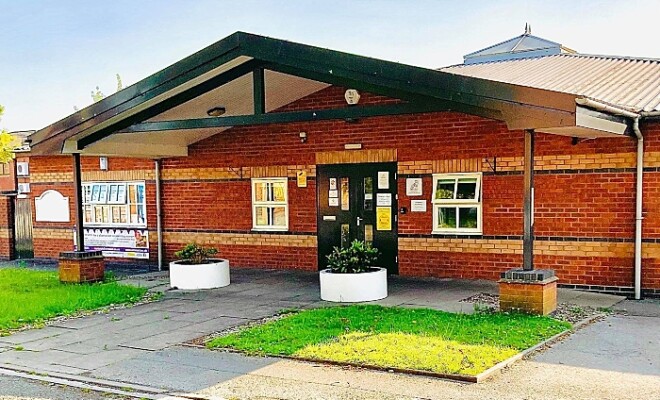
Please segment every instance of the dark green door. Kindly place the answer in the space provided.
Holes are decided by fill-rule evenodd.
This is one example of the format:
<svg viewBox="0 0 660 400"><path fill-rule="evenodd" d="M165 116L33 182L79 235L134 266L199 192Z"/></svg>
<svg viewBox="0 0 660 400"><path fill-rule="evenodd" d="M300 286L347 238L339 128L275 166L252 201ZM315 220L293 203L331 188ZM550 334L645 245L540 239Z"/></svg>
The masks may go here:
<svg viewBox="0 0 660 400"><path fill-rule="evenodd" d="M331 253L334 247L347 246L355 239L371 242L380 252L378 266L387 268L389 273L398 274L397 243L397 198L396 163L367 163L359 164L317 165L318 236L319 269L326 269L326 256Z"/></svg>

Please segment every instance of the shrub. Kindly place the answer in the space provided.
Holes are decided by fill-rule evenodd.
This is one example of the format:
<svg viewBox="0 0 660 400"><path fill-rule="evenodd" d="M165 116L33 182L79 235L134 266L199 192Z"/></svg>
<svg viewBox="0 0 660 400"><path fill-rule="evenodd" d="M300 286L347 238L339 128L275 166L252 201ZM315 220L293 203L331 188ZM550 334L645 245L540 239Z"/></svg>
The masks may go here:
<svg viewBox="0 0 660 400"><path fill-rule="evenodd" d="M209 258L218 253L217 249L213 247L206 247L200 246L195 243L188 243L184 248L179 251L175 253L175 256L182 260L186 261L187 264L204 264L209 263Z"/></svg>
<svg viewBox="0 0 660 400"><path fill-rule="evenodd" d="M339 248L335 247L332 253L327 256L328 262L328 267L334 273L356 273L365 272L374 267L377 259L379 255L379 251L370 244L355 239L348 248Z"/></svg>

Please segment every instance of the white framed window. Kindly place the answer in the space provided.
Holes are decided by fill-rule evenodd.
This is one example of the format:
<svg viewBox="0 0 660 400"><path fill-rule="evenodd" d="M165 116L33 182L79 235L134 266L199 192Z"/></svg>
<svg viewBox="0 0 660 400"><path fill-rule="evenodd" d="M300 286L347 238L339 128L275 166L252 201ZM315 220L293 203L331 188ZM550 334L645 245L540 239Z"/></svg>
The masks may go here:
<svg viewBox="0 0 660 400"><path fill-rule="evenodd" d="M134 182L89 182L83 183L83 198L84 226L105 226L140 227L147 227L146 208L146 193L144 180Z"/></svg>
<svg viewBox="0 0 660 400"><path fill-rule="evenodd" d="M288 230L288 178L254 178L252 181L252 200L253 230L276 231L284 231Z"/></svg>
<svg viewBox="0 0 660 400"><path fill-rule="evenodd" d="M481 189L482 173L462 174L433 174L432 202L433 206L433 233L476 234L482 233L482 208Z"/></svg>

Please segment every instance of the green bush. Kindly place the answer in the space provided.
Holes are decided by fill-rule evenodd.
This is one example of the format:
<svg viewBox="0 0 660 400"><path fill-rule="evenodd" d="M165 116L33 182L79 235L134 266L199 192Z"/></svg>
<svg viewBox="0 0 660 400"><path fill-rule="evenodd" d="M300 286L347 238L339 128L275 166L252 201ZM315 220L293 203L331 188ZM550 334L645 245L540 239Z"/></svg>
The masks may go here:
<svg viewBox="0 0 660 400"><path fill-rule="evenodd" d="M184 248L179 251L175 253L175 256L189 264L204 264L209 263L209 258L218 253L217 249L213 247L206 247L200 246L195 243L188 243Z"/></svg>
<svg viewBox="0 0 660 400"><path fill-rule="evenodd" d="M328 268L334 273L358 273L365 272L374 267L380 252L370 244L355 239L348 248L341 248L335 247L332 253L327 256L328 262Z"/></svg>

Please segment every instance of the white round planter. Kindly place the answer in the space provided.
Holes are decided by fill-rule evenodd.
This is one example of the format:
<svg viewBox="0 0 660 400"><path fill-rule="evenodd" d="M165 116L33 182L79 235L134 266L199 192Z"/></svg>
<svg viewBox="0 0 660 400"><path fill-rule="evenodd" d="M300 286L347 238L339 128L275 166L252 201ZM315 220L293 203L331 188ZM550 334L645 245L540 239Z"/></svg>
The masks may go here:
<svg viewBox="0 0 660 400"><path fill-rule="evenodd" d="M376 270L362 273L332 273L330 269L320 270L320 281L321 299L326 301L335 302L344 302L348 303L372 301L382 299L388 296L387 283L387 270L383 268L377 268Z"/></svg>
<svg viewBox="0 0 660 400"><path fill-rule="evenodd" d="M220 288L230 284L229 261L222 259L213 259L211 263L203 264L182 264L182 261L174 261L169 264L170 282L170 287L185 290L190 290Z"/></svg>

